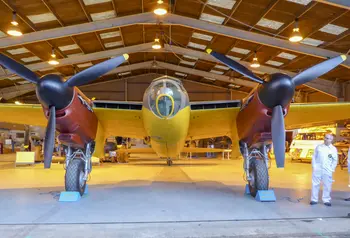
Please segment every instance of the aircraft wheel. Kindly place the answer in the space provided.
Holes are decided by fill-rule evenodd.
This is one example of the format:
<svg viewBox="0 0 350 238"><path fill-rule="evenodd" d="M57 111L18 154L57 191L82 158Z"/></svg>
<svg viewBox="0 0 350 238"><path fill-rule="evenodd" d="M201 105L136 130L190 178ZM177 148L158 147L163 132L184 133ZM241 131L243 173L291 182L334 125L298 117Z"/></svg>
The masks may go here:
<svg viewBox="0 0 350 238"><path fill-rule="evenodd" d="M85 162L81 159L73 159L69 164L66 170L65 177L65 187L66 191L74 191L79 192L82 197L83 195L85 190L86 184L86 180L83 179L85 174Z"/></svg>
<svg viewBox="0 0 350 238"><path fill-rule="evenodd" d="M251 179L249 182L249 184L250 193L254 198L259 190L268 190L269 186L269 180L268 169L264 161L260 159L252 159L249 170L250 175Z"/></svg>
<svg viewBox="0 0 350 238"><path fill-rule="evenodd" d="M168 159L167 161L167 165L170 166L172 166L172 162L173 163L171 159Z"/></svg>

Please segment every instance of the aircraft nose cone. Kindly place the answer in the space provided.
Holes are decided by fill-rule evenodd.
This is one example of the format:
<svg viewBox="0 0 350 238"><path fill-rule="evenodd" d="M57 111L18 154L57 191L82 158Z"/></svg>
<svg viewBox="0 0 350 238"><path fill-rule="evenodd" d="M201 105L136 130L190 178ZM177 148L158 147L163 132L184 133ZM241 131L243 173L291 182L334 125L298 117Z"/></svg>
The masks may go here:
<svg viewBox="0 0 350 238"><path fill-rule="evenodd" d="M50 74L43 77L37 85L37 89L36 92L40 102L45 106L49 108L51 106L55 106L57 110L64 108L69 105L73 97L73 90L71 87L67 87L64 83L62 79L59 75Z"/></svg>
<svg viewBox="0 0 350 238"><path fill-rule="evenodd" d="M290 77L287 75L281 73L277 73L272 75L271 76L271 80L263 85L260 89L259 92L259 97L262 103L267 107L272 109L273 108L278 105L285 107L292 99L294 94L295 86Z"/></svg>

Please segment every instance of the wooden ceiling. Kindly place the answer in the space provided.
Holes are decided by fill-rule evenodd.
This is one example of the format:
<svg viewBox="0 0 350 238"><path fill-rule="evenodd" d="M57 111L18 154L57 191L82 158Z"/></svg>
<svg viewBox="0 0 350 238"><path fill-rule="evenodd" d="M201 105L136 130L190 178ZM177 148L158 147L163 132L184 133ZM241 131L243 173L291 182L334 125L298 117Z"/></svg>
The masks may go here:
<svg viewBox="0 0 350 238"><path fill-rule="evenodd" d="M164 42L175 45L194 50L204 51L190 46L189 42L208 46L217 51L251 63L256 50L260 64L279 69L298 72L323 60L318 57L292 52L271 46L262 45L234 38L209 33L187 27L175 25L143 25L139 24L59 38L0 49L2 53L25 65L49 61L52 47L54 47L58 58L66 58L76 54L86 54L118 48L152 42L158 33ZM289 37L294 26L295 18L298 18L299 27L303 36L321 41L317 47L347 54L350 47L350 14L349 10L312 1L305 5L299 3L295 0L236 0L230 9L230 0L172 0L163 2L171 13L198 19L208 14L224 19L222 25L284 39ZM107 18L119 17L153 11L157 4L157 0L0 0L0 37L4 35L10 25L13 11L16 11L20 29L24 34L32 32L96 21L97 17ZM155 60L180 65L181 58L194 64L181 64L181 66L209 72L210 70L222 71L224 75L249 80L232 71L218 68L216 63L203 60L190 59L174 53L138 52L131 53L127 64L133 64L146 61ZM59 73L65 76L69 76L86 68L82 63L69 65L54 67L47 65L51 70L35 72L40 76L49 73ZM96 81L102 81L146 73L155 72L176 76L174 70L149 68L133 70L130 75L106 75ZM339 82L344 82L350 80L350 69L341 65L321 78ZM213 81L195 75L187 74L187 79L229 88L229 83L217 80ZM7 78L0 81L0 88L22 84L24 80L20 78ZM341 27L344 31L338 34L322 32L320 29L329 24ZM278 26L274 29L257 25L263 19L276 21ZM194 33L209 35L211 39L204 40L194 37ZM85 62L95 64L107 59L106 58ZM303 86L298 89L312 93L312 89ZM290 59L280 57L282 53L289 53ZM249 92L251 88L242 86L239 90ZM223 7L218 7L214 4L219 3ZM88 5L96 1L100 3ZM235 46L236 52L231 51Z"/></svg>

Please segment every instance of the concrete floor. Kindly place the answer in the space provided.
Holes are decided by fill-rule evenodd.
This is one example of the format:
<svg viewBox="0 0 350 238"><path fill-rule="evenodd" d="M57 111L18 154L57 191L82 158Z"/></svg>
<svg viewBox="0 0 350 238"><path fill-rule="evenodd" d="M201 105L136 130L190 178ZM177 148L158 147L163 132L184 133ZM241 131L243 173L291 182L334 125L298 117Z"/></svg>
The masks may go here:
<svg viewBox="0 0 350 238"><path fill-rule="evenodd" d="M132 159L129 164L116 164L106 163L94 167L89 185L89 194L83 197L79 203L58 203L59 192L64 190L64 171L62 165L54 164L50 170L44 170L42 165L14 167L11 156L0 157L0 165L0 229L1 237L80 237L241 237L253 235L259 237L350 237L350 218L345 218L350 211L350 203L342 200L350 195L347 170L338 168L334 177L332 207L326 207L321 203L315 206L308 205L311 185L311 169L308 163L287 163L285 170L277 170L273 162L270 171L271 187L276 191L277 203L259 203L249 196L243 195L245 182L243 180L242 161L210 159L210 160L199 159L175 161L172 167L165 166L165 161L149 159L143 156L139 159Z"/></svg>

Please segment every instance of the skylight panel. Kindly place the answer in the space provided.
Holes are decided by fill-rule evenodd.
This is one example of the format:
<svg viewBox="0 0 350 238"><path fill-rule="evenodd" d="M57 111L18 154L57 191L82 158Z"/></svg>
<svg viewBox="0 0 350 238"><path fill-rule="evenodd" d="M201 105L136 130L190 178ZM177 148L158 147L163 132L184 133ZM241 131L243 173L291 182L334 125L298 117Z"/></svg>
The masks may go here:
<svg viewBox="0 0 350 238"><path fill-rule="evenodd" d="M58 19L51 13L49 12L47 13L46 13L35 15L28 15L27 17L31 22L35 24L40 23L54 21Z"/></svg>
<svg viewBox="0 0 350 238"><path fill-rule="evenodd" d="M216 65L215 68L226 70L229 70L230 68L226 66L220 65Z"/></svg>
<svg viewBox="0 0 350 238"><path fill-rule="evenodd" d="M230 84L227 86L238 89L239 88L241 88L241 86L234 84Z"/></svg>
<svg viewBox="0 0 350 238"><path fill-rule="evenodd" d="M112 32L101 33L100 35L101 39L104 39L116 37L120 36L120 32L118 31L114 31Z"/></svg>
<svg viewBox="0 0 350 238"><path fill-rule="evenodd" d="M118 41L116 42L112 42L106 43L104 44L106 48L114 47L118 46L122 46L123 44L123 42L122 41Z"/></svg>
<svg viewBox="0 0 350 238"><path fill-rule="evenodd" d="M213 37L213 36L208 35L195 32L192 34L193 39L194 38L195 38L207 41L211 41Z"/></svg>
<svg viewBox="0 0 350 238"><path fill-rule="evenodd" d="M236 47L235 47L230 51L234 52L246 55L247 54L251 51L250 50Z"/></svg>
<svg viewBox="0 0 350 238"><path fill-rule="evenodd" d="M212 70L209 72L213 73L218 74L224 74L224 72L216 70Z"/></svg>
<svg viewBox="0 0 350 238"><path fill-rule="evenodd" d="M231 10L236 2L235 0L208 0L207 3L207 4L218 7L225 8Z"/></svg>
<svg viewBox="0 0 350 238"><path fill-rule="evenodd" d="M190 43L189 41L188 46L191 47L203 50L207 47L204 45L191 42Z"/></svg>
<svg viewBox="0 0 350 238"><path fill-rule="evenodd" d="M227 57L231 59L236 61L240 61L241 59L241 58L229 55L226 55Z"/></svg>
<svg viewBox="0 0 350 238"><path fill-rule="evenodd" d="M273 66L277 66L277 67L282 65L284 63L281 62L270 60L266 62L266 64L273 65Z"/></svg>
<svg viewBox="0 0 350 238"><path fill-rule="evenodd" d="M184 55L183 56L183 57L189 59L194 60L198 60L198 58L192 56Z"/></svg>
<svg viewBox="0 0 350 238"><path fill-rule="evenodd" d="M121 73L117 74L120 76L123 76L131 74L131 72L129 71Z"/></svg>
<svg viewBox="0 0 350 238"><path fill-rule="evenodd" d="M93 64L90 62L86 63L84 63L76 65L80 68L83 68L92 66Z"/></svg>
<svg viewBox="0 0 350 238"><path fill-rule="evenodd" d="M72 45L68 45L57 47L62 51L67 51L77 49L79 49L79 46L76 44L70 44Z"/></svg>
<svg viewBox="0 0 350 238"><path fill-rule="evenodd" d="M8 37L7 36L4 32L0 31L0 38L4 37Z"/></svg>
<svg viewBox="0 0 350 238"><path fill-rule="evenodd" d="M289 53L284 52L280 53L277 57L278 57L286 59L291 60L297 57L298 56Z"/></svg>
<svg viewBox="0 0 350 238"><path fill-rule="evenodd" d="M38 58L40 57L35 56L31 57L21 58L21 60L27 63L28 62L40 61L42 59Z"/></svg>
<svg viewBox="0 0 350 238"><path fill-rule="evenodd" d="M80 53L70 54L66 56L69 58L76 56L84 55L85 54L81 52Z"/></svg>
<svg viewBox="0 0 350 238"><path fill-rule="evenodd" d="M32 82L30 82L25 80L23 81L18 82L18 83L23 85L24 84L28 84Z"/></svg>
<svg viewBox="0 0 350 238"><path fill-rule="evenodd" d="M313 0L287 0L287 1L299 4L303 5L307 5Z"/></svg>
<svg viewBox="0 0 350 238"><path fill-rule="evenodd" d="M174 72L176 73L174 74L182 77L186 77L188 75L183 73L178 72Z"/></svg>
<svg viewBox="0 0 350 238"><path fill-rule="evenodd" d="M200 17L200 20L202 20L218 24L222 24L223 23L225 19L224 17L216 16L210 14L202 13Z"/></svg>
<svg viewBox="0 0 350 238"><path fill-rule="evenodd" d="M347 28L332 24L328 24L326 25L319 30L319 31L335 35L339 35L346 31L347 30L349 29Z"/></svg>
<svg viewBox="0 0 350 238"><path fill-rule="evenodd" d="M102 3L109 2L113 1L111 0L83 0L83 1L86 6L91 5Z"/></svg>
<svg viewBox="0 0 350 238"><path fill-rule="evenodd" d="M16 80L21 79L21 77L16 75L17 76L8 77L9 80Z"/></svg>
<svg viewBox="0 0 350 238"><path fill-rule="evenodd" d="M307 45L316 46L318 46L324 43L324 41L319 40L311 38L305 38L300 42Z"/></svg>
<svg viewBox="0 0 350 238"><path fill-rule="evenodd" d="M25 48L23 47L15 49L7 50L7 52L13 55L21 54L30 52Z"/></svg>
<svg viewBox="0 0 350 238"><path fill-rule="evenodd" d="M107 11L103 12L90 14L93 21L105 20L108 19L115 18L116 16L115 11L113 10L109 11Z"/></svg>
<svg viewBox="0 0 350 238"><path fill-rule="evenodd" d="M182 61L181 59L180 64L184 64L192 66L194 66L196 62L191 62L183 60Z"/></svg>
<svg viewBox="0 0 350 238"><path fill-rule="evenodd" d="M262 18L257 24L259 26L268 28L276 30L280 28L283 24L284 23L272 20L266 18Z"/></svg>

